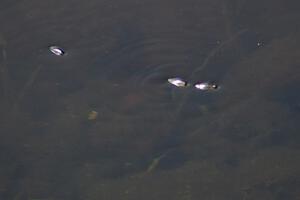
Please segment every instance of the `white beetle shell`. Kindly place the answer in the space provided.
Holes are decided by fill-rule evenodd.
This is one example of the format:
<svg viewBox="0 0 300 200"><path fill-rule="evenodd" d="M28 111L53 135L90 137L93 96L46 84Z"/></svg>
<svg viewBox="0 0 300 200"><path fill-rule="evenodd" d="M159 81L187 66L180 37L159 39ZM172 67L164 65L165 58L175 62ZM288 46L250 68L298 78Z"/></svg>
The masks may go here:
<svg viewBox="0 0 300 200"><path fill-rule="evenodd" d="M193 86L196 88L200 90L214 90L218 89L218 85L214 84L215 83L203 82L198 82L200 83L197 83Z"/></svg>
<svg viewBox="0 0 300 200"><path fill-rule="evenodd" d="M52 53L58 56L61 56L65 54L64 50L61 48L57 46L50 46L49 49Z"/></svg>
<svg viewBox="0 0 300 200"><path fill-rule="evenodd" d="M169 83L178 87L184 87L188 86L188 83L182 79L180 78L169 78L168 81Z"/></svg>

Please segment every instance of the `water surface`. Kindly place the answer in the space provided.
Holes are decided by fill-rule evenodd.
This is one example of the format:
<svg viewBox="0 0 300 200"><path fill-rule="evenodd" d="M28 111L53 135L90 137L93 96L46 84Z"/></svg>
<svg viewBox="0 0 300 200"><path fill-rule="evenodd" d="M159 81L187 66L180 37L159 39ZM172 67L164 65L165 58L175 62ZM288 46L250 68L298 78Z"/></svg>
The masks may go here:
<svg viewBox="0 0 300 200"><path fill-rule="evenodd" d="M35 0L29 2L17 1L3 1L0 10L1 89L0 118L0 198L5 200L16 199L46 200L85 199L89 200L104 199L172 199L176 200L211 199L268 199L285 200L298 198L300 157L299 150L299 75L300 56L299 41L299 3L293 0L233 1L204 0L198 1L132 1L59 1L43 2ZM169 77L180 77L191 83L198 81L214 81L220 85L220 89L214 92L203 92L190 87L176 88L166 82ZM48 50L51 45L61 46L67 54L57 57Z"/></svg>

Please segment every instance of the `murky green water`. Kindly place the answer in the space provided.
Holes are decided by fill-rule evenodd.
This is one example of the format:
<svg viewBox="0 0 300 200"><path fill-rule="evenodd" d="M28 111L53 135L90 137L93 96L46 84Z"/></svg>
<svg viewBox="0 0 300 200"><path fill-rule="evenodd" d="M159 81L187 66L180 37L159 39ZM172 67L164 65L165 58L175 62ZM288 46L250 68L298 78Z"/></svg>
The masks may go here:
<svg viewBox="0 0 300 200"><path fill-rule="evenodd" d="M293 0L255 1L213 0L165 1L56 1L46 2L34 0L29 2L4 0L0 9L0 65L1 69L0 108L0 200L64 200L69 199L100 200L153 199L194 200L198 199L287 200L298 199L300 182L299 121L300 117L299 90L300 70L299 3ZM198 81L212 81L220 86L216 91L200 91L192 86ZM191 83L190 87L177 88L167 82L168 78L179 77ZM48 48L53 45L61 47L66 53L62 56L55 56Z"/></svg>

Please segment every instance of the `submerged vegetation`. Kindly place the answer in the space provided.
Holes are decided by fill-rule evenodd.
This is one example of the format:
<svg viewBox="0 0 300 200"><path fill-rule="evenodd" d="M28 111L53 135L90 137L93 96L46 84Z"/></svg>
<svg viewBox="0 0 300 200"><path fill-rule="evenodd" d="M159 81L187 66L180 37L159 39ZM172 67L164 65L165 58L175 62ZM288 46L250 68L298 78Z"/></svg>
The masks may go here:
<svg viewBox="0 0 300 200"><path fill-rule="evenodd" d="M22 69L12 61L21 55L11 55L13 41L0 36L1 97L0 174L0 199L72 199L103 200L168 199L179 200L208 199L277 200L282 199L296 199L299 195L300 160L299 155L299 96L296 92L299 87L299 35L287 28L281 12L270 8L267 13L262 7L260 15L244 17L250 13L256 13L258 7L265 3L236 2L203 1L192 7L186 7L174 2L160 5L158 11L148 7L138 6L141 17L136 21L135 16L117 15L107 19L91 2L71 9L77 9L69 18L60 17L67 11L62 8L49 9L49 13L58 12L57 26L68 27L73 35L60 39L70 45L70 53L62 57L48 56L49 50L37 50L24 64ZM187 87L182 90L176 90L168 84L168 77L178 76L192 80L216 80L222 87L216 92L199 92ZM78 19L89 22L83 27L70 23L70 19L76 18L79 11L82 15ZM30 7L32 17L37 15L48 21L48 16ZM110 22L104 25L92 23L91 16L98 19L106 19ZM165 15L166 10L176 17L176 23ZM284 25L288 30L273 31ZM46 24L45 30L58 29ZM274 20L263 23L260 18ZM88 40L81 36L91 34ZM181 82L181 86L186 86L186 82ZM294 16L286 14L287 19Z"/></svg>

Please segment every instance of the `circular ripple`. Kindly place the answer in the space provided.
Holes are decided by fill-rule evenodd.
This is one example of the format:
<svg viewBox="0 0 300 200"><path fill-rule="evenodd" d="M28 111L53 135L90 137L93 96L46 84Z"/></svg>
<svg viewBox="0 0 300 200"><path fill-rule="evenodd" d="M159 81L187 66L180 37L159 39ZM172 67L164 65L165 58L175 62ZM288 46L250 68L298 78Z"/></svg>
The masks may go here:
<svg viewBox="0 0 300 200"><path fill-rule="evenodd" d="M142 91L146 96L157 104L169 102L167 87L170 91L170 86L168 85L166 80L171 77L187 77L194 66L189 63L191 59L190 54L197 48L198 48L194 41L200 39L196 37L188 35L184 36L162 34L158 36L146 37L125 42L120 42L121 46L116 51L112 52L107 60L107 73L110 79L114 80L119 84L125 85L128 84L128 88L134 87ZM202 56L199 52L199 56Z"/></svg>

